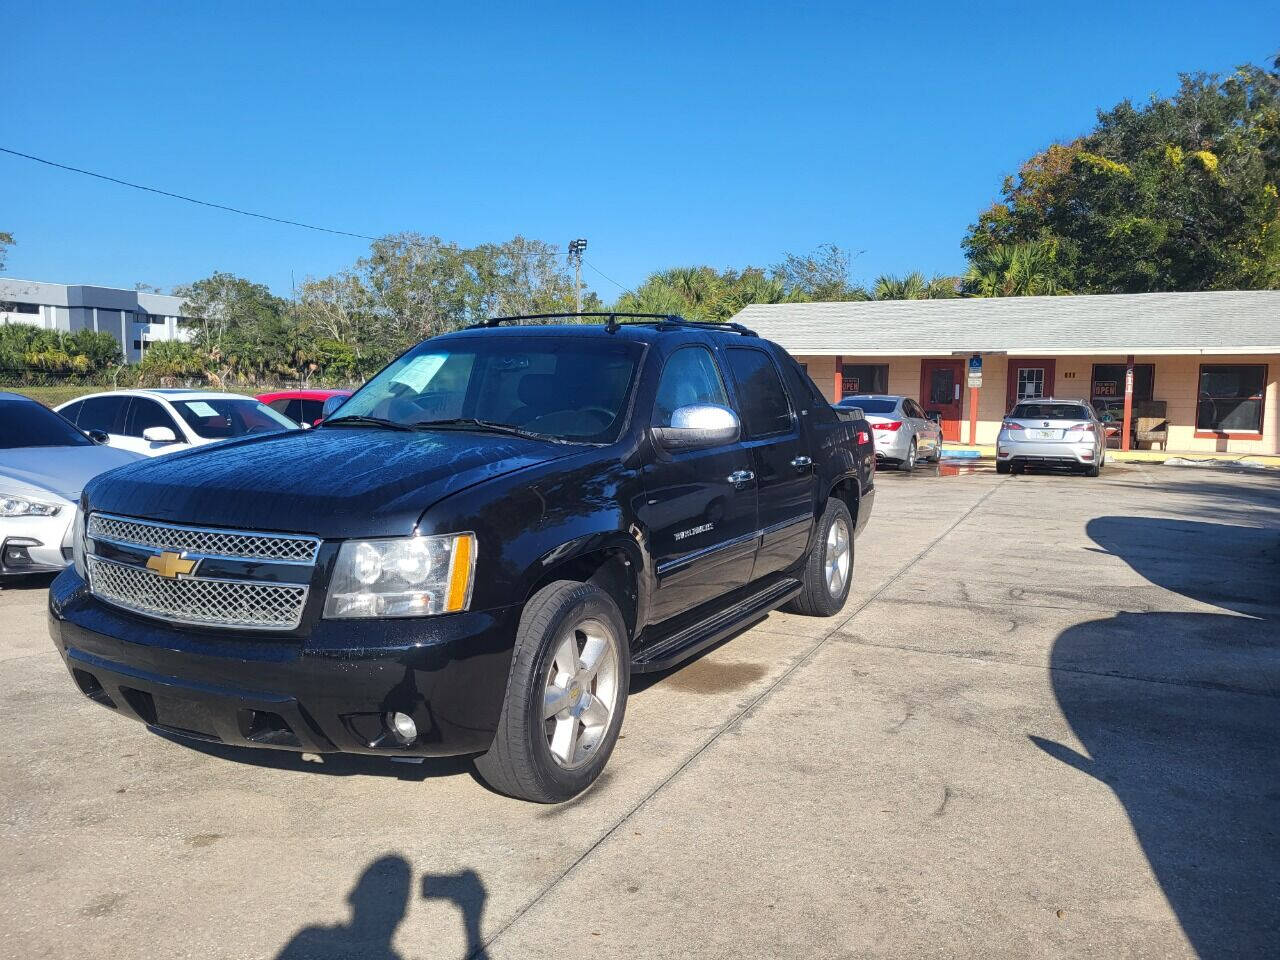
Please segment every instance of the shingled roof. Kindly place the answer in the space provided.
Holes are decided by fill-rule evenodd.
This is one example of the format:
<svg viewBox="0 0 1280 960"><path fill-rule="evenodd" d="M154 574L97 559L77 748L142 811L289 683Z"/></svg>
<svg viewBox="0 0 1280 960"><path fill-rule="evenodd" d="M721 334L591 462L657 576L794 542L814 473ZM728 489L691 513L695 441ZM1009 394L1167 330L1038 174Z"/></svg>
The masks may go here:
<svg viewBox="0 0 1280 960"><path fill-rule="evenodd" d="M750 305L732 318L797 355L931 355L978 351L998 351L1012 355L1211 354L1280 354L1280 291L1224 291L1211 292L988 298Z"/></svg>

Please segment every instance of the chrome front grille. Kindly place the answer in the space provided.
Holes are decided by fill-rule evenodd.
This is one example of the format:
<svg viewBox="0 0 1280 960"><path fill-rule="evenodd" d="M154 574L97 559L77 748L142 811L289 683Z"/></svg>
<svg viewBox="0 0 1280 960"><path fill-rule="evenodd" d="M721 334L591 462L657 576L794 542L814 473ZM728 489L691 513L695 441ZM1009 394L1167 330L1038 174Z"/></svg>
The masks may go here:
<svg viewBox="0 0 1280 960"><path fill-rule="evenodd" d="M236 532L165 524L94 513L89 516L88 537L103 539L161 550L248 560L261 560L314 565L320 542L317 538L276 534Z"/></svg>
<svg viewBox="0 0 1280 960"><path fill-rule="evenodd" d="M174 623L244 629L291 630L300 625L321 540L308 536L253 532L175 525L91 512L87 525L87 556L90 592L105 602L130 611Z"/></svg>
<svg viewBox="0 0 1280 960"><path fill-rule="evenodd" d="M166 579L145 569L92 557L88 557L91 589L95 596L126 609L163 619L198 625L288 630L296 628L300 622L308 591L308 587L249 581L235 581L193 578Z"/></svg>

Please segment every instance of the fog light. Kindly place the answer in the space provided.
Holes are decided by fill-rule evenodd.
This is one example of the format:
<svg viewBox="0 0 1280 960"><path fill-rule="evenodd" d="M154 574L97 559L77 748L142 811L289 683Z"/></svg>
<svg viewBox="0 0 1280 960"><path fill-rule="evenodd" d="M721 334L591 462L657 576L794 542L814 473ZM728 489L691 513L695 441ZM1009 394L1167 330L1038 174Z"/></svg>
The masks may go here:
<svg viewBox="0 0 1280 960"><path fill-rule="evenodd" d="M409 715L399 712L387 714L386 721L389 728L398 740L405 744L412 743L417 737L417 730L415 722Z"/></svg>

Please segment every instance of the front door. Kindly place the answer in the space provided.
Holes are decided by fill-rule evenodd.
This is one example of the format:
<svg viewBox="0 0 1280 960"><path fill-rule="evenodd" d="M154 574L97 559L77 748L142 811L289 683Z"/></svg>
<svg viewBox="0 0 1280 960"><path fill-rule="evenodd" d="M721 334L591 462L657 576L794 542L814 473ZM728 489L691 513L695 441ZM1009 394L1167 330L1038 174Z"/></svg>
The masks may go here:
<svg viewBox="0 0 1280 960"><path fill-rule="evenodd" d="M656 622L680 614L744 585L750 577L757 541L757 490L751 454L740 441L708 449L685 451L656 451L653 460L643 468L645 498L638 514L648 533L655 578L649 618ZM685 346L666 359L651 418L652 426L668 426L674 410L683 406L708 403L730 407L727 392L711 351L703 346Z"/></svg>
<svg viewBox="0 0 1280 960"><path fill-rule="evenodd" d="M939 413L943 440L957 442L961 439L962 397L962 385L964 361L947 359L943 360L923 360L921 370L921 404L927 414Z"/></svg>
<svg viewBox="0 0 1280 960"><path fill-rule="evenodd" d="M1054 392L1055 368L1055 359L1034 359L1010 358L1008 368L1006 411L1011 410L1019 401L1053 397Z"/></svg>
<svg viewBox="0 0 1280 960"><path fill-rule="evenodd" d="M768 353L758 348L729 346L723 352L734 379L743 426L744 444L751 452L759 499L758 512L761 541L751 576L753 580L789 568L804 556L813 527L817 490L816 465L809 453L809 445L800 425L800 418L786 391L775 362Z"/></svg>

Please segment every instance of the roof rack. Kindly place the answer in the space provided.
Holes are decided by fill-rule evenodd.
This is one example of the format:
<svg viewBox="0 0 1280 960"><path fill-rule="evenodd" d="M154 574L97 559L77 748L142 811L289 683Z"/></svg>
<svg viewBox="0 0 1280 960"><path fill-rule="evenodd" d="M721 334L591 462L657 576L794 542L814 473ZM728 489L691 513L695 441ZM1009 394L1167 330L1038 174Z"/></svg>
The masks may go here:
<svg viewBox="0 0 1280 960"><path fill-rule="evenodd" d="M674 314L640 313L609 311L608 312L554 313L523 315L489 318L469 325L468 329L491 328L507 323L531 320L572 319L587 317L597 317L606 318L605 327L610 333L620 329L620 321L629 322L637 321L654 323L657 329L697 328L732 331L744 336L756 336L755 332L738 323L728 322L691 321Z"/></svg>

